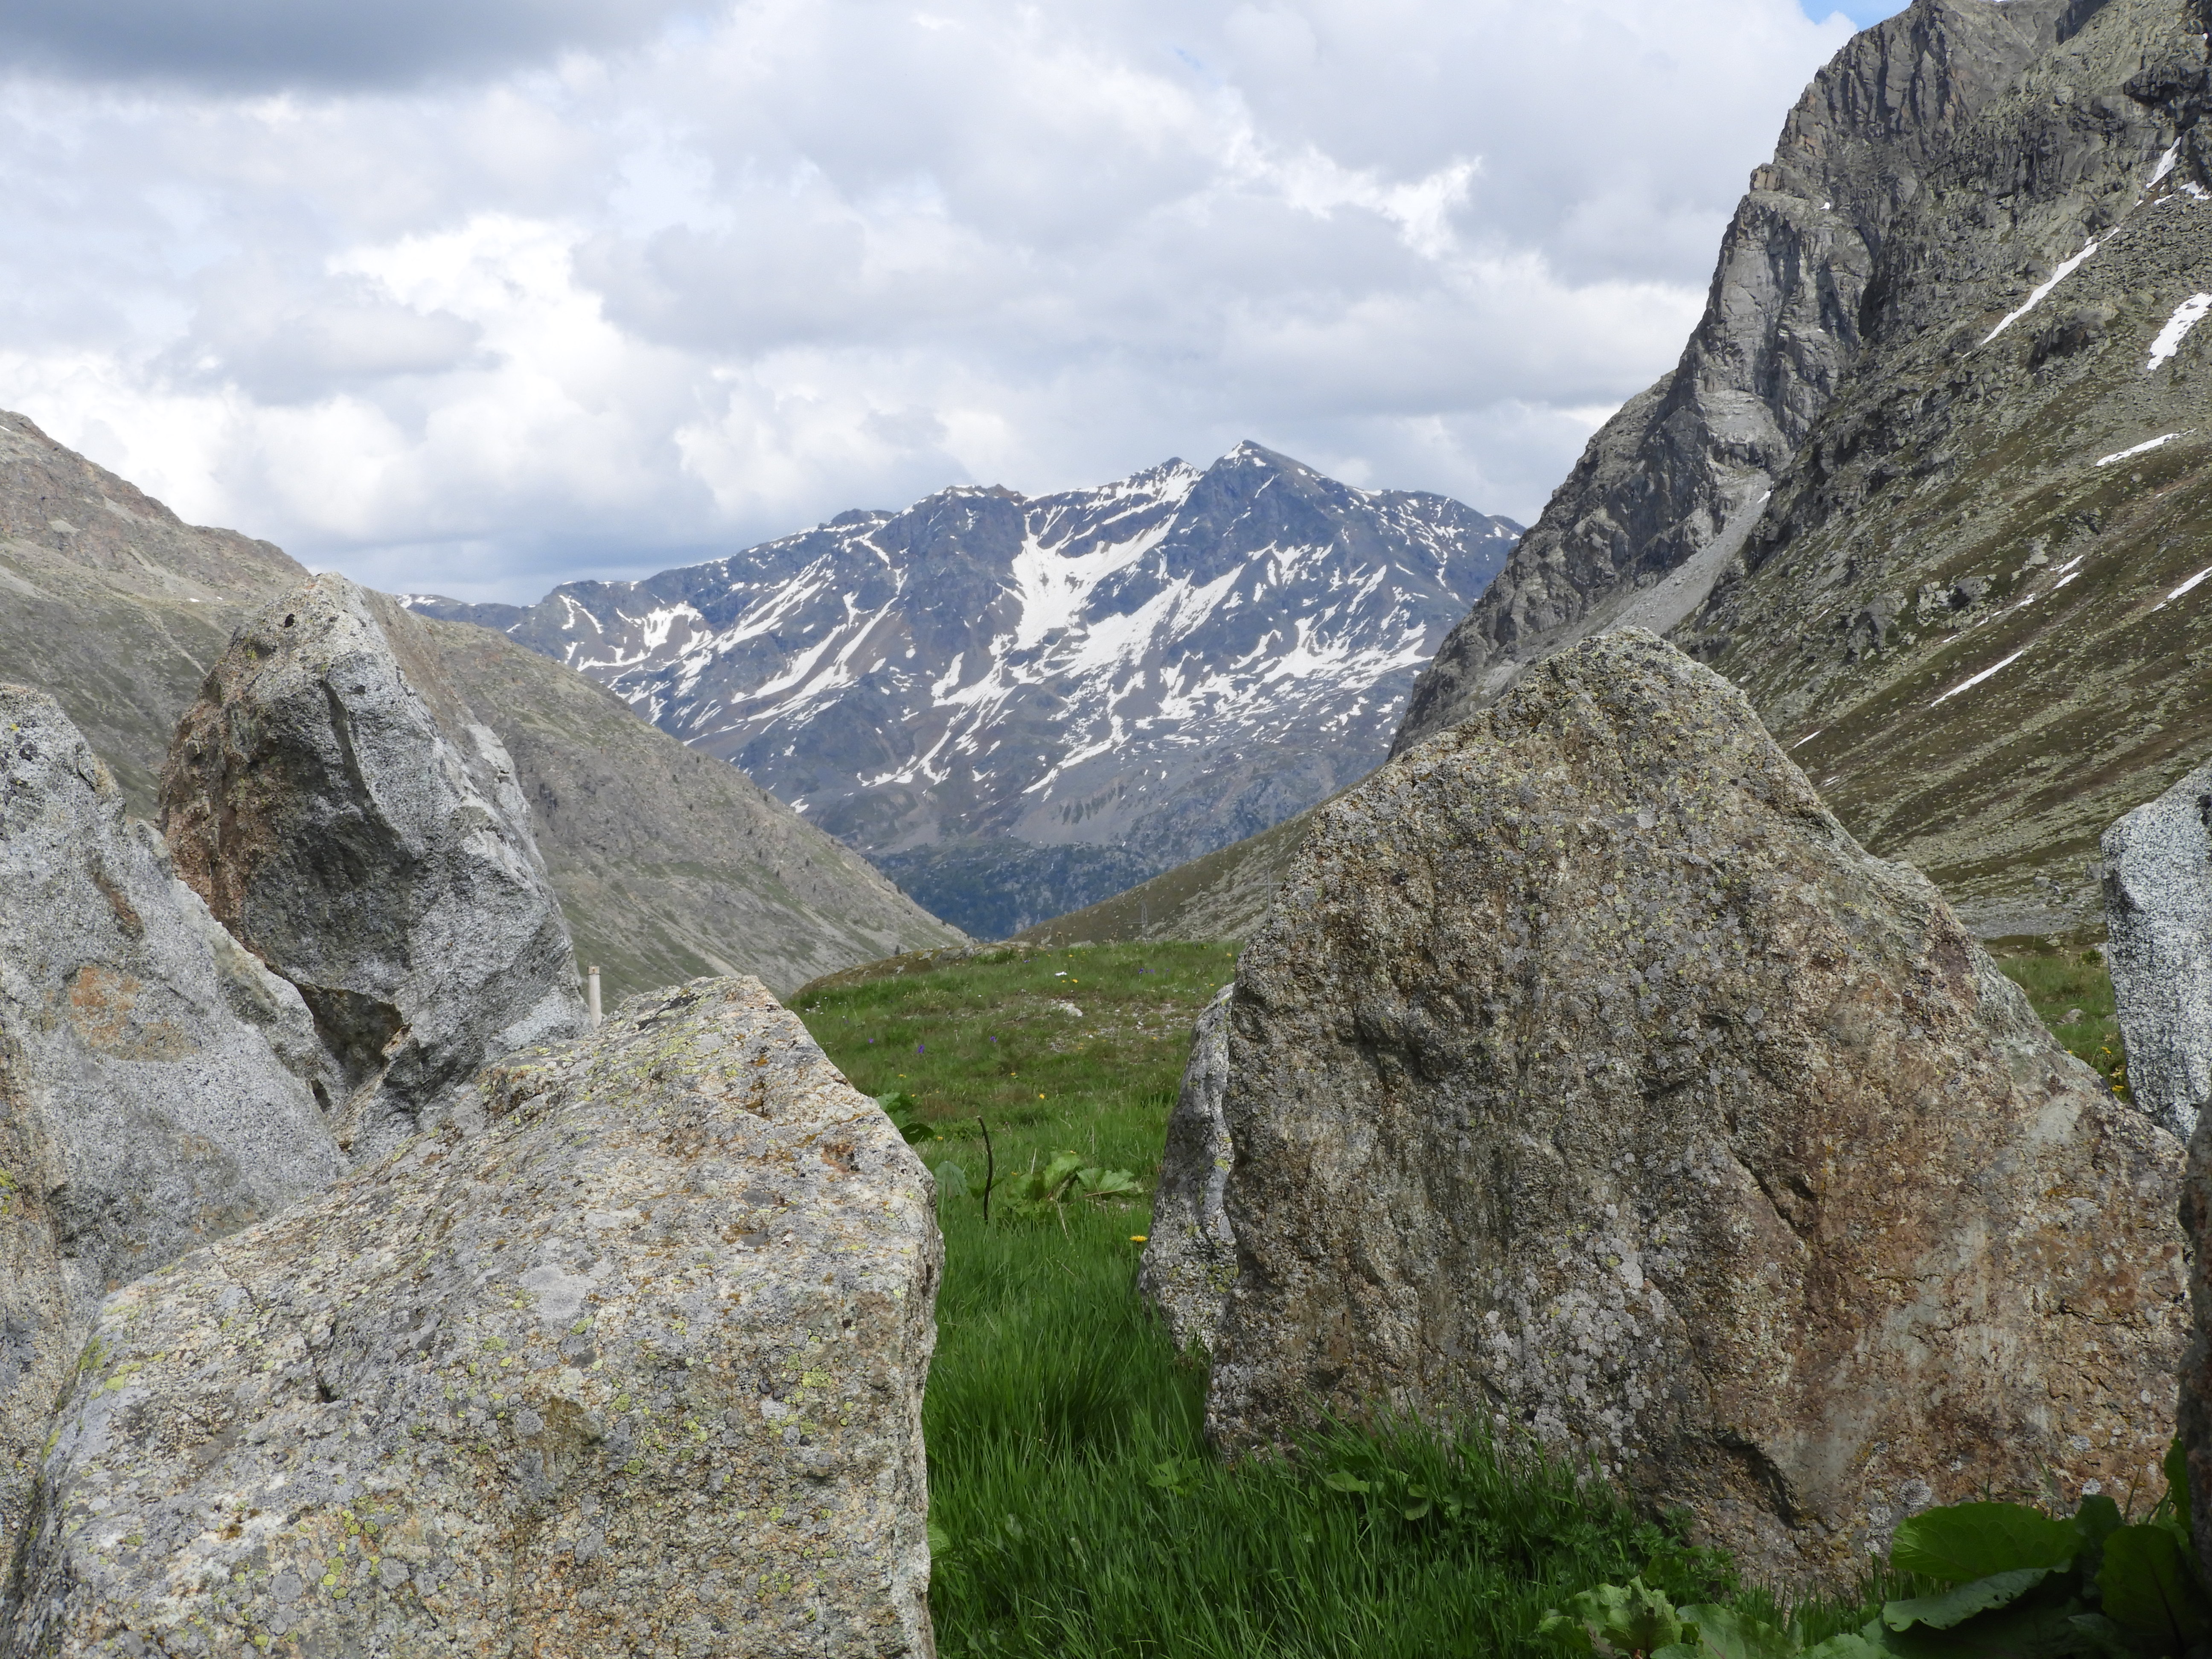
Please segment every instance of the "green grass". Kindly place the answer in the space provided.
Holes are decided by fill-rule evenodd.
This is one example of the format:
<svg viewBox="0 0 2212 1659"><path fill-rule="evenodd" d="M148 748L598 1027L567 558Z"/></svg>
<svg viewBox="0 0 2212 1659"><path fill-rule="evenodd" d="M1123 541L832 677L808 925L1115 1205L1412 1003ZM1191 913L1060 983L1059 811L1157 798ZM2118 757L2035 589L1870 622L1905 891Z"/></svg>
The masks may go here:
<svg viewBox="0 0 2212 1659"><path fill-rule="evenodd" d="M2124 1050L2115 1012L2115 996L2109 972L2098 952L2061 951L2005 955L1997 958L2000 968L2024 990L2038 1015L2067 1049L2099 1072L2124 1099L2127 1095Z"/></svg>
<svg viewBox="0 0 2212 1659"><path fill-rule="evenodd" d="M1632 1510L1615 1492L1529 1449L1391 1424L1316 1432L1295 1458L1218 1466L1203 1442L1204 1366L1173 1352L1132 1285L1149 1212L1143 1202L1077 1203L1026 1216L1000 1205L988 1228L973 1195L940 1200L948 1264L938 1304L939 1343L923 1408L932 1487L933 1612L943 1654L1338 1658L1537 1653L1536 1625L1576 1591L1640 1573L1680 1603L1733 1591L1729 1565ZM993 952L961 960L908 957L816 982L793 1001L832 1059L866 1091L912 1093L940 1134L920 1147L933 1167L957 1161L977 1194L984 1183L983 1118L1002 1176L1067 1150L1135 1172L1148 1195L1195 1012L1234 970L1224 945L1156 945ZM1795 1609L1814 1637L1865 1620L1856 1600ZM1771 1597L1736 1592L1745 1610L1775 1619Z"/></svg>

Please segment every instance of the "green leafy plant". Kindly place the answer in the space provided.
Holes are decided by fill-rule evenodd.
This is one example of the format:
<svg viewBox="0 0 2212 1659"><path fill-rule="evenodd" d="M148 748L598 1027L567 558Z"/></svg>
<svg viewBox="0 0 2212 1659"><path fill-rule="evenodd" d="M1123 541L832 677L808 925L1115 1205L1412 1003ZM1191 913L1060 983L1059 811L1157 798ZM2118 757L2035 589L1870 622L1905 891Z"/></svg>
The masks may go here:
<svg viewBox="0 0 2212 1659"><path fill-rule="evenodd" d="M2200 1581L2191 1549L2185 1462L2178 1441L2165 1460L2169 1490L2146 1521L2130 1525L2109 1496L2086 1496L2073 1517L2062 1519L2014 1503L1977 1502L1933 1509L1899 1523L1892 1541L1890 1566L1934 1585L1924 1594L1887 1601L1864 1627L1807 1647L1798 1631L1781 1631L1718 1605L1676 1607L1638 1581L1585 1591L1540 1626L1561 1652L1655 1659L2190 1659L2212 1644L2212 1598Z"/></svg>
<svg viewBox="0 0 2212 1659"><path fill-rule="evenodd" d="M1041 1212L1075 1199L1129 1199L1141 1195L1135 1176L1127 1170L1109 1170L1085 1162L1079 1152L1065 1150L1054 1155L1042 1170L1033 1169L1003 1178L996 1189L1001 1199L1017 1209Z"/></svg>
<svg viewBox="0 0 2212 1659"><path fill-rule="evenodd" d="M938 1130L921 1115L920 1103L911 1094L901 1091L877 1097L875 1100L909 1145L938 1139Z"/></svg>

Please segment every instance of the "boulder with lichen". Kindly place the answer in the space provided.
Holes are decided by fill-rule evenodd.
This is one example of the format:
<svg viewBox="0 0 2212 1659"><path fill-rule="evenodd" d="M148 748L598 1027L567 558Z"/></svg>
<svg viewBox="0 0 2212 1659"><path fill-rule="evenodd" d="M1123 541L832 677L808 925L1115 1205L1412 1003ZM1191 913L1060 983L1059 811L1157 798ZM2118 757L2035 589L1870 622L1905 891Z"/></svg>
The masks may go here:
<svg viewBox="0 0 2212 1659"><path fill-rule="evenodd" d="M1642 631L1622 630L1547 658L1493 706L1406 753L1319 814L1266 922L1242 953L1231 1014L1224 1116L1234 1152L1224 1200L1240 1259L1213 1351L1209 1425L1229 1449L1280 1442L1319 1416L1394 1409L1434 1419L1471 1419L1590 1457L1654 1507L1686 1506L1699 1539L1730 1547L1748 1571L1783 1583L1849 1583L1912 1509L1987 1494L2073 1503L2085 1492L2148 1487L2172 1425L2173 1379L2188 1322L2178 1200L2181 1146L2058 1047L1925 878L1860 849L1729 684Z"/></svg>
<svg viewBox="0 0 2212 1659"><path fill-rule="evenodd" d="M22 1516L38 1452L106 1292L219 1237L262 1219L337 1175L340 1156L308 1087L278 1052L313 1048L313 1030L298 997L232 945L191 890L172 877L160 837L127 817L113 776L50 696L0 684L0 1549Z"/></svg>
<svg viewBox="0 0 2212 1659"><path fill-rule="evenodd" d="M450 1121L272 1221L198 1251L110 1297L44 1462L37 1508L0 1616L0 1653L198 1651L216 1640L248 1650L455 1656L486 1653L922 1656L932 1651L921 1408L942 1256L927 1173L879 1108L854 1090L756 980L708 981L626 1002L590 1040L513 1060L486 1077L487 1126L473 1135Z"/></svg>
<svg viewBox="0 0 2212 1659"><path fill-rule="evenodd" d="M273 600L243 624L179 725L161 784L162 823L179 872L245 947L300 990L329 1054L327 1094L342 1145L357 1158L370 1158L457 1114L471 1121L479 1108L471 1079L485 1065L517 1048L575 1035L585 1013L568 929L532 835L530 812L503 745L447 678L421 623L384 597L326 573Z"/></svg>

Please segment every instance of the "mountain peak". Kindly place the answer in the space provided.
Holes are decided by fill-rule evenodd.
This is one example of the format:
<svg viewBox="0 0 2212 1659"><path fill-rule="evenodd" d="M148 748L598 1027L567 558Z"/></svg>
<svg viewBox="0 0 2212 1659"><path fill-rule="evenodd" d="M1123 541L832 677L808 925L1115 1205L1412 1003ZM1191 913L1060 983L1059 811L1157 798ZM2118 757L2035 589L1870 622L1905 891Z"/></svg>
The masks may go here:
<svg viewBox="0 0 2212 1659"><path fill-rule="evenodd" d="M985 845L996 874L963 874L968 894L916 893L993 937L1103 896L1171 864L1266 828L1344 786L1378 763L1415 671L1503 561L1519 528L1437 495L1371 495L1336 485L1294 460L1247 441L1203 471L1176 457L1104 485L1026 498L1001 487L952 486L896 514L845 518L722 559L634 583L565 584L510 630L514 638L605 682L663 729L721 757L910 882L937 878L899 864ZM1006 896L1005 858L1029 859L1018 915L970 906ZM1297 490L1263 488L1295 474Z"/></svg>

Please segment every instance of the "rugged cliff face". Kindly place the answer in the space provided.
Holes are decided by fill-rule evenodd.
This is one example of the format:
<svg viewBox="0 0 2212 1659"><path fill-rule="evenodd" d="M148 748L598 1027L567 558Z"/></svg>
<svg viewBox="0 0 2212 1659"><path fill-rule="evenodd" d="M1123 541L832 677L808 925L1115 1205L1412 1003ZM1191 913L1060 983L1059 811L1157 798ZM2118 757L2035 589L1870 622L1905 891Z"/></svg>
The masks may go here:
<svg viewBox="0 0 2212 1659"><path fill-rule="evenodd" d="M2206 16L2194 0L2110 0L1958 130L1923 189L1893 223L1861 309L1863 344L1846 384L1813 428L1736 562L1674 637L1739 683L1849 825L1875 850L1924 868L1984 936L2094 929L2099 921L2098 833L2212 753L2212 586L2201 586L2212 562L2212 331L2195 328L2212 305L2212 147L2208 149Z"/></svg>
<svg viewBox="0 0 2212 1659"><path fill-rule="evenodd" d="M1869 289L1897 221L1923 198L1957 137L2034 58L2080 27L2098 0L1918 0L1906 12L1858 36L1817 76L1788 119L1772 161L1759 169L1725 235L1705 315L1674 371L1622 409L1592 440L1579 464L1470 615L1454 630L1418 684L1392 752L1398 753L1492 700L1525 665L1616 623L1667 629L1694 607L1749 531L1763 501L1863 349Z"/></svg>

